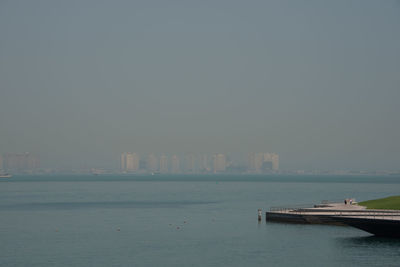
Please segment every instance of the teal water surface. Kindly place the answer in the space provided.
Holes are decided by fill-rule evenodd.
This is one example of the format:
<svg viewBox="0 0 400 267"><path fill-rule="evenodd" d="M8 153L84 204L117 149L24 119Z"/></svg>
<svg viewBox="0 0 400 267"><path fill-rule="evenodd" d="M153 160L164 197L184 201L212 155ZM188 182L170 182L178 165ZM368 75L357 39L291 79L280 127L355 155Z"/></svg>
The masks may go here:
<svg viewBox="0 0 400 267"><path fill-rule="evenodd" d="M267 209L272 206L315 203L325 200L339 200L350 197L364 200L400 194L400 177L388 176L379 177L365 176L210 176L66 176L17 176L0 182L0 266L7 266L398 266L400 259L400 240L376 238L362 231L348 227L284 224L257 222L257 208Z"/></svg>

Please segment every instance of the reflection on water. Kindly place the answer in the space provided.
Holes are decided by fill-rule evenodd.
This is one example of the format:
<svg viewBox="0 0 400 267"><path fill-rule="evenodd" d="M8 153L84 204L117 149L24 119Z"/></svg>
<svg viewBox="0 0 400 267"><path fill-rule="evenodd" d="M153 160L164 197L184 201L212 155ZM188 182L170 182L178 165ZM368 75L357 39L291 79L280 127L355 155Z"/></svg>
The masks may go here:
<svg viewBox="0 0 400 267"><path fill-rule="evenodd" d="M369 236L363 237L339 238L337 239L340 244L347 247L372 247L372 246L376 248L378 247L387 248L393 247L394 248L400 248L400 239L395 238L377 237L373 235Z"/></svg>
<svg viewBox="0 0 400 267"><path fill-rule="evenodd" d="M376 237L372 235L373 236L357 237L344 237L336 239L337 257L342 264L353 264L356 266L397 266L400 259L400 239Z"/></svg>
<svg viewBox="0 0 400 267"><path fill-rule="evenodd" d="M178 208L183 206L194 205L201 205L214 204L218 202L194 201L166 201L162 202L158 201L112 201L106 202L102 201L92 202L74 202L58 202L36 203L23 203L7 205L0 205L0 210L48 210L71 209L84 209L101 208L99 209L107 208L105 209L120 208L124 209L133 208Z"/></svg>

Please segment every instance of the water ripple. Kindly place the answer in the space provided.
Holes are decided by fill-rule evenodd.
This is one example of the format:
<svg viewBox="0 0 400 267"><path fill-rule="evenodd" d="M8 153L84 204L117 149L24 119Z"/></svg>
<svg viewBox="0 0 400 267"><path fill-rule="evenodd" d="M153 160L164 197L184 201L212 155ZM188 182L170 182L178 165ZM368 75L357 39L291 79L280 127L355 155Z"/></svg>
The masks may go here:
<svg viewBox="0 0 400 267"><path fill-rule="evenodd" d="M104 201L97 202L63 202L29 203L24 203L4 205L0 205L0 210L42 210L65 209L86 209L99 208L103 209L126 208L126 209L137 208L143 209L144 208L179 208L184 206L195 205L202 205L215 204L218 202L194 201L169 201L165 202L161 201L112 201L108 202Z"/></svg>

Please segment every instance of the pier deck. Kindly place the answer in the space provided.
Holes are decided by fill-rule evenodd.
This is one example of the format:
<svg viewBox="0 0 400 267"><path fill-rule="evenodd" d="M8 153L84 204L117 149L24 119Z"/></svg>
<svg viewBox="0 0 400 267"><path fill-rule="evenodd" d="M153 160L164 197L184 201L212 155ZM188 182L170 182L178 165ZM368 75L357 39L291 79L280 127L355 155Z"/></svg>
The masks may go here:
<svg viewBox="0 0 400 267"><path fill-rule="evenodd" d="M362 206L338 203L329 203L331 204L317 205L313 207L298 208L280 207L271 208L270 211L266 212L266 220L271 221L289 223L316 224L326 224L335 225L352 226L376 235L387 236L392 236L396 237L400 236L400 210L368 210Z"/></svg>

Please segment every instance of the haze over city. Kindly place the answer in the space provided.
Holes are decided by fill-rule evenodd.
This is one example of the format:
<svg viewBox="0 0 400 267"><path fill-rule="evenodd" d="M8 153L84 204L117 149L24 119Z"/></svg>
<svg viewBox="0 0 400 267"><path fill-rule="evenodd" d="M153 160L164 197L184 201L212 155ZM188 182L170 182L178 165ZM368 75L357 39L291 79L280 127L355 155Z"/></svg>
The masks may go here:
<svg viewBox="0 0 400 267"><path fill-rule="evenodd" d="M121 153L132 151L144 156L151 153L168 155L190 153L243 155L244 160L250 152L273 152L279 154L281 170L339 170L400 170L400 160L400 86L400 1L344 1L89 1L1 1L0 7L0 153L31 153L39 156L42 167L118 167Z"/></svg>
<svg viewBox="0 0 400 267"><path fill-rule="evenodd" d="M167 0L0 0L0 266L85 266L196 267L221 266L237 267L380 266L398 266L400 257L400 178L400 0Z"/></svg>

